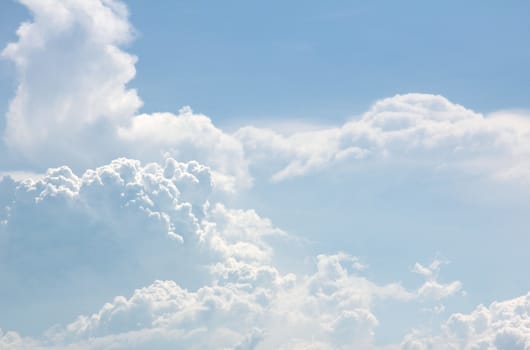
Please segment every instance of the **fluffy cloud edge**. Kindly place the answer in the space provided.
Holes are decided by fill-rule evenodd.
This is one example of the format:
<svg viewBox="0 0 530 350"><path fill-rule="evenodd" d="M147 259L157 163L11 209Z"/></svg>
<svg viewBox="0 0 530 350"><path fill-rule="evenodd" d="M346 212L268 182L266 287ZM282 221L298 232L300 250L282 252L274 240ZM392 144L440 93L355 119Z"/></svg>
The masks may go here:
<svg viewBox="0 0 530 350"><path fill-rule="evenodd" d="M15 63L19 85L9 108L4 138L9 152L26 159L26 169L41 170L51 165L66 162L77 170L98 166L120 156L149 161L159 161L168 156L184 161L196 160L210 167L218 188L230 192L252 187L253 177L269 176L273 182L283 181L348 162L362 163L369 159L388 164L411 161L437 168L442 167L468 172L500 181L529 182L530 124L527 111L501 111L486 116L451 102L442 96L416 93L398 95L376 101L363 115L335 127L317 128L282 133L277 130L247 126L229 134L216 126L210 118L184 107L177 114L169 113L137 114L142 102L134 89L127 87L135 75L135 57L122 49L123 44L131 40L133 33L126 6L116 0L71 2L22 0L32 13L32 20L22 24L18 31L18 39L3 50L3 56ZM57 86L45 86L52 81ZM68 79L56 79L63 75Z"/></svg>

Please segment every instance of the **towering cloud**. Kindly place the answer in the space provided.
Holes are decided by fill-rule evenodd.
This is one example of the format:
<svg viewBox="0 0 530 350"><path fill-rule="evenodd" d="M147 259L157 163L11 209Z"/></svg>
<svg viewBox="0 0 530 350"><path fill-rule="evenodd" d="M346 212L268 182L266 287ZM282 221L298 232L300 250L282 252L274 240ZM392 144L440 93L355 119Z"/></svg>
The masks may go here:
<svg viewBox="0 0 530 350"><path fill-rule="evenodd" d="M9 44L2 52L3 57L12 61L17 69L18 87L8 110L4 140L10 152L26 159L26 167L41 169L46 166L57 166L66 162L77 170L104 164L117 157L129 156L146 161L161 160L168 154L181 160L197 160L211 166L219 186L231 191L251 184L242 147L238 141L215 127L207 117L191 113L191 108L182 108L180 115L165 113L135 116L142 103L135 90L126 86L135 75L135 57L120 48L134 37L134 31L128 20L127 7L122 3L114 0L102 1L98 0L40 1L25 0L21 2L32 12L32 21L24 23L17 29L18 41Z"/></svg>
<svg viewBox="0 0 530 350"><path fill-rule="evenodd" d="M132 29L128 21L126 6L120 2L112 0L64 1L54 0L48 1L25 0L21 1L32 13L33 21L24 23L18 29L18 42L10 43L1 54L15 63L19 85L9 108L5 133L5 140L10 149L37 163L44 164L56 163L58 159L66 160L70 163L87 165L106 154L106 145L114 136L114 125L124 123L137 111L142 102L135 91L124 86L135 76L135 57L118 48L132 38Z"/></svg>
<svg viewBox="0 0 530 350"><path fill-rule="evenodd" d="M185 164L168 159L164 167L154 164L143 166L137 161L118 159L110 164L84 173L80 178L66 166L49 170L42 179L35 181L14 182L7 178L2 181L3 206L0 211L0 274L3 281L2 295L11 297L1 298L2 310L1 321L9 321L11 316L19 317L21 309L31 315L31 308L39 304L52 315L59 315L49 310L57 303L73 304L109 296L91 288L101 285L115 292L124 291L150 282L155 278L171 278L192 271L185 267L187 251L199 244L201 231L199 226L211 187L211 177L208 169L193 162ZM47 318L33 318L37 324Z"/></svg>

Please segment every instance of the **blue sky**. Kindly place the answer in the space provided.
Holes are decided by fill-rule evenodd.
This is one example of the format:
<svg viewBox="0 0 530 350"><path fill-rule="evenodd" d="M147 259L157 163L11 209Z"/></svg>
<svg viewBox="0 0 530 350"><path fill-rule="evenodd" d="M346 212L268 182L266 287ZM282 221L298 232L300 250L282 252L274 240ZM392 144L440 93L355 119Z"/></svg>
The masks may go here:
<svg viewBox="0 0 530 350"><path fill-rule="evenodd" d="M530 55L528 44L530 26L526 20L530 5L524 1L475 1L463 3L456 1L429 3L418 1L383 2L335 1L325 4L319 1L297 2L272 1L268 2L164 2L151 5L141 1L130 1L132 22L137 23L139 38L131 48L140 58L136 83L146 101L145 109L149 111L174 110L176 103L189 104L220 121L230 118L301 118L337 120L362 112L375 100L398 93L417 92L441 94L470 108L484 112L508 108L528 108L528 88L530 80L527 65Z"/></svg>
<svg viewBox="0 0 530 350"><path fill-rule="evenodd" d="M528 272L530 164L530 43L529 2L521 1L426 2L422 1L249 2L76 0L21 0L0 3L0 134L0 281L0 349L163 349L184 348L263 349L416 349L475 348L523 349L530 344Z"/></svg>

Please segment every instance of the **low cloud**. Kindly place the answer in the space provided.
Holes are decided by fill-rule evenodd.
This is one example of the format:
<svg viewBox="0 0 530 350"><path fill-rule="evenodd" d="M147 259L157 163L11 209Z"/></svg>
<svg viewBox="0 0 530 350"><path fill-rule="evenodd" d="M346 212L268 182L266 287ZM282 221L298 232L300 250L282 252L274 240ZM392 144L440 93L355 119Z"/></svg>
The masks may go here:
<svg viewBox="0 0 530 350"><path fill-rule="evenodd" d="M378 320L372 309L380 301L409 302L420 298L438 301L439 295L433 297L415 290L408 290L398 283L378 284L363 276L366 266L357 258L344 253L317 256L313 270L303 274L281 272L273 263L274 247L268 243L268 237L287 237L286 233L252 210L233 210L221 203L210 202L212 183L210 170L196 162L180 163L169 157L162 166L156 163L143 164L136 160L121 158L78 176L65 166L49 170L42 179L17 181L6 177L1 183L4 195L1 212L0 237L3 243L0 252L0 277L4 282L0 288L1 295L17 295L12 299L3 299L1 322L9 325L20 311L26 320L35 308L51 316L33 319L42 327L62 323L55 307L69 305L70 313L119 291L135 290L130 297L117 296L94 313L84 314L65 326L53 326L39 337L25 338L7 331L1 340L12 349L50 349L171 348L177 345L188 348L278 348L305 343L326 344L332 348L347 348L353 345L372 347ZM101 296L95 300L90 299L96 287ZM428 276L429 282L438 283L433 276Z"/></svg>
<svg viewBox="0 0 530 350"><path fill-rule="evenodd" d="M530 294L509 300L494 302L488 306L480 305L469 314L455 313L444 323L438 335L433 335L417 330L405 337L402 348L407 350L440 349L504 349L508 350L525 349L530 348L530 321L529 317L530 305Z"/></svg>

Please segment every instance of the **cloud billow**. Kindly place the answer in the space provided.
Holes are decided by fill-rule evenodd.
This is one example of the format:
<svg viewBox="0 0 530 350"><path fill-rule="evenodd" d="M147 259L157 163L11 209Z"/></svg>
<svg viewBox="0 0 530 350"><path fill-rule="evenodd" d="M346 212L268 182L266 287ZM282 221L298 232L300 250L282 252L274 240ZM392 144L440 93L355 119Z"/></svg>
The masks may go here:
<svg viewBox="0 0 530 350"><path fill-rule="evenodd" d="M48 170L32 179L4 177L0 182L0 327L0 349L170 349L179 348L266 349L377 349L376 332L380 321L374 309L382 301L409 305L413 309L443 310L443 300L464 293L461 281L440 282L438 274L442 262L437 260L428 265L415 264L413 271L425 278L417 288L407 288L398 282L382 283L368 277L367 266L355 257L343 252L317 255L306 271L292 272L274 261L278 250L270 238L287 240L293 237L253 210L232 209L226 195L252 189L254 178L270 177L273 182L294 179L348 162L372 160L391 166L405 161L483 174L489 178L529 181L530 126L523 113L503 112L485 116L434 94L405 94L379 100L362 116L335 127L283 133L277 130L247 126L230 133L218 128L210 118L186 107L175 113L139 113L142 102L136 91L126 85L134 78L136 58L122 49L135 36L124 4L115 0L21 0L32 14L32 20L19 26L17 41L6 46L1 55L14 63L19 83L7 114L4 141L11 156L20 158L26 172ZM431 348L528 348L527 296L476 308L470 315L455 313L434 333L413 330L401 342L384 348L426 349Z"/></svg>
<svg viewBox="0 0 530 350"><path fill-rule="evenodd" d="M442 326L441 334L429 334L421 330L416 330L406 336L402 345L404 350L443 349L504 349L508 350L525 349L530 348L530 329L529 324L530 294L503 301L497 301L488 306L480 305L468 314L454 313Z"/></svg>
<svg viewBox="0 0 530 350"><path fill-rule="evenodd" d="M274 247L267 242L269 236L286 237L286 233L252 211L227 209L222 203L209 203L212 184L209 169L195 162L181 163L169 158L163 166L156 163L142 165L139 161L122 158L77 176L66 166L49 170L42 179L17 181L5 178L1 184L11 195L1 213L0 237L4 243L0 252L1 279L5 282L0 289L3 295L17 295L12 300L3 299L2 324L11 324L17 312L31 314L31 309L37 308L52 316L32 320L42 327L64 322L55 308L69 306L70 314L100 300L92 294L96 290L111 301L94 313L80 316L65 326L52 327L40 337L26 339L9 331L0 339L12 349L39 348L59 349L69 347L84 349L171 347L179 344L188 348L198 348L222 346L229 348L252 344L268 348L289 347L312 342L338 348L355 344L371 346L378 321L371 308L380 300L403 302L428 299L439 303L440 296L433 298L420 292L433 283L450 291L440 298L453 296L455 282L443 285L432 274L417 291L404 289L399 283L380 285L361 275L365 267L355 258L343 253L318 256L313 271L305 275L282 273L273 264ZM131 297L112 297L119 292L126 294L134 289Z"/></svg>
<svg viewBox="0 0 530 350"><path fill-rule="evenodd" d="M15 97L11 102L6 118L5 141L10 149L35 163L49 165L52 155L78 165L84 163L94 163L96 159L105 153L105 145L114 138L114 125L124 123L142 104L135 90L126 88L125 84L135 76L135 57L119 49L119 45L126 43L132 38L132 28L129 24L125 5L116 1L28 1L21 1L32 12L33 20L22 24L17 31L19 41L8 44L2 52L2 56L14 62L17 72L18 85ZM93 142L97 134L99 142Z"/></svg>

